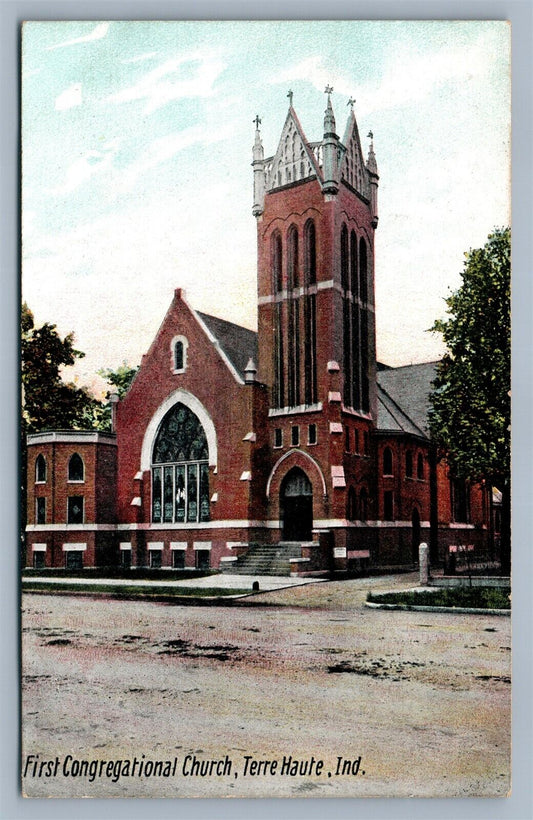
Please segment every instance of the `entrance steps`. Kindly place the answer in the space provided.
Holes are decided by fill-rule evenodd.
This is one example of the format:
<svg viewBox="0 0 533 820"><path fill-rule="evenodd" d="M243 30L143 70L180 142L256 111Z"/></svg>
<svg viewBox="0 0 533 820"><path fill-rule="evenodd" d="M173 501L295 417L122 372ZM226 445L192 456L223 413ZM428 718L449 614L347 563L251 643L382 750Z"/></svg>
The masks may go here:
<svg viewBox="0 0 533 820"><path fill-rule="evenodd" d="M289 576L291 569L290 558L301 558L301 544L296 542L281 542L274 545L250 545L247 553L242 555L234 562L221 568L222 573L226 574L245 575Z"/></svg>

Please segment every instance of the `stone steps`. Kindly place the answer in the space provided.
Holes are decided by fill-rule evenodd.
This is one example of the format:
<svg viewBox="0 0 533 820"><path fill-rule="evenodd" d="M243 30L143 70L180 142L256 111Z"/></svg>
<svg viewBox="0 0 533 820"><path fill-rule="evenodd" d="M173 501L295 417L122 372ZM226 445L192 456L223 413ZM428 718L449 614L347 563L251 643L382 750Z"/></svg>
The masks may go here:
<svg viewBox="0 0 533 820"><path fill-rule="evenodd" d="M222 570L223 574L244 575L289 576L291 568L290 559L301 557L301 544L292 542L286 542L273 545L250 545L247 553L238 557L237 561L226 566Z"/></svg>

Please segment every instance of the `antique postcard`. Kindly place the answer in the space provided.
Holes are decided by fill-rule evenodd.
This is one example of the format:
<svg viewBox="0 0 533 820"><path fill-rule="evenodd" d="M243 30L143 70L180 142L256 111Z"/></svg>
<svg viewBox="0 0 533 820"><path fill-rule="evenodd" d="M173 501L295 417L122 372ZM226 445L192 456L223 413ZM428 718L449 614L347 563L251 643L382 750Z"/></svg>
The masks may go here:
<svg viewBox="0 0 533 820"><path fill-rule="evenodd" d="M510 552L510 26L504 21L103 22L25 22L22 33L22 731L21 782L25 797L505 797L510 791L511 684Z"/></svg>

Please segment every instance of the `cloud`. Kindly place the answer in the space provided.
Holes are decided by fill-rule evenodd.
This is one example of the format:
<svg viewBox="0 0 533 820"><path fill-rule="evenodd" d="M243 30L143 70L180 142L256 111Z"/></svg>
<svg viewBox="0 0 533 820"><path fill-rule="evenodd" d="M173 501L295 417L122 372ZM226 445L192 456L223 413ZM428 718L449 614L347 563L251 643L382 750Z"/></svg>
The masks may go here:
<svg viewBox="0 0 533 820"><path fill-rule="evenodd" d="M133 64L145 61L154 58L159 53L156 51L152 52L147 52L134 57L122 60L121 63L125 65L128 64Z"/></svg>
<svg viewBox="0 0 533 820"><path fill-rule="evenodd" d="M71 193L94 176L111 170L112 166L113 158L116 153L117 145L113 143L109 143L103 151L93 150L88 150L68 167L64 184L51 190L51 194L63 196Z"/></svg>
<svg viewBox="0 0 533 820"><path fill-rule="evenodd" d="M67 110L74 107L80 106L82 103L82 83L73 83L55 99L55 110L60 111Z"/></svg>
<svg viewBox="0 0 533 820"><path fill-rule="evenodd" d="M89 34L76 38L72 39L50 46L46 49L48 51L69 46L98 40L103 38L107 35L110 24L109 22L104 22L98 24Z"/></svg>
<svg viewBox="0 0 533 820"><path fill-rule="evenodd" d="M324 91L325 84L331 84L335 90L334 101L339 99L338 94L348 97L355 93L358 108L366 113L390 109L427 99L440 86L448 82L469 83L475 79L486 75L489 68L490 56L485 43L481 39L468 48L447 46L430 54L394 54L389 68L385 70L378 83L361 85L353 78L327 66L322 55L312 55L280 72L272 79L272 83L283 83L301 80L310 82L317 90Z"/></svg>
<svg viewBox="0 0 533 820"><path fill-rule="evenodd" d="M151 113L174 99L213 96L213 84L226 67L223 62L211 55L206 56L194 53L166 61L143 77L135 84L112 95L108 100L118 104L135 100L146 100L145 113ZM187 76L192 68L193 76ZM174 76L182 74L181 78Z"/></svg>

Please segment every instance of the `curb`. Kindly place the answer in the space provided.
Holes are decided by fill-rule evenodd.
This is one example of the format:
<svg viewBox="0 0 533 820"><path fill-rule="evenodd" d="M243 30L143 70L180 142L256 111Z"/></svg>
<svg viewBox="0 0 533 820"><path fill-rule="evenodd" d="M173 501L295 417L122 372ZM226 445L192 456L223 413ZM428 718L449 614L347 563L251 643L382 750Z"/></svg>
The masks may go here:
<svg viewBox="0 0 533 820"><path fill-rule="evenodd" d="M379 609L432 612L455 614L469 614L486 615L507 616L511 616L511 610L478 608L434 606L399 604L381 603L365 601L365 606L370 608Z"/></svg>

